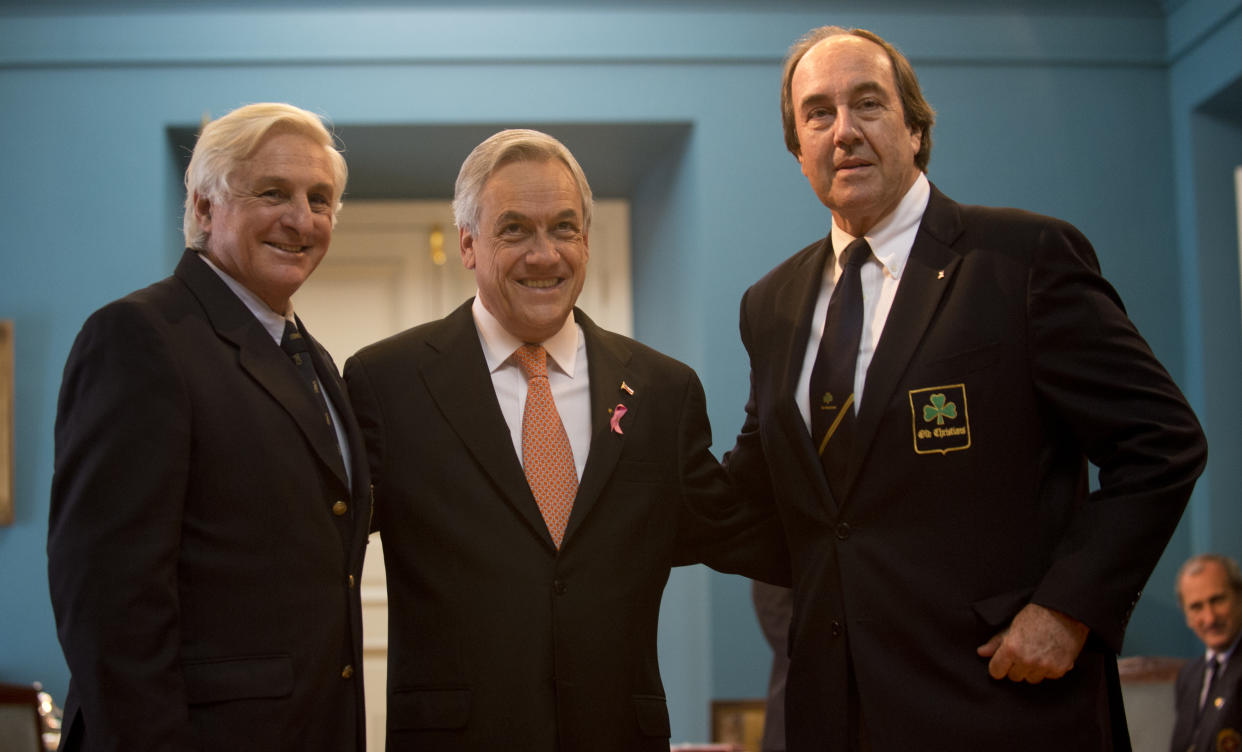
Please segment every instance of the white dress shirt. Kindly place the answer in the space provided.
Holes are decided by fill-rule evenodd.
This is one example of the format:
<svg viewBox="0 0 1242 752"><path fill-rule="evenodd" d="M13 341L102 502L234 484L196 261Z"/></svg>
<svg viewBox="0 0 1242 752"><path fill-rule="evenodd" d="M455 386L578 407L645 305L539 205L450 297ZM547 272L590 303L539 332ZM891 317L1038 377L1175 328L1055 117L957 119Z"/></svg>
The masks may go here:
<svg viewBox="0 0 1242 752"><path fill-rule="evenodd" d="M550 338L539 344L547 350L549 383L555 405L566 431L573 453L577 476L581 480L592 436L588 366L584 334L571 313L560 330ZM507 331L483 305L477 293L472 306L472 312L499 405L509 430L518 460L522 461L521 430L527 392L527 381L513 355L525 343Z"/></svg>
<svg viewBox="0 0 1242 752"><path fill-rule="evenodd" d="M287 313L283 316L275 312L255 294L218 267L205 255L205 254L199 253L198 255L224 282L253 314L279 346L283 338L286 321L296 324L291 301ZM349 446L342 422L336 408L326 390L321 389L321 393L328 407L349 483L352 488L352 466Z"/></svg>
<svg viewBox="0 0 1242 752"><path fill-rule="evenodd" d="M879 341L906 263L930 196L930 185L925 175L921 173L895 209L864 236L872 250L872 255L859 270L863 295L863 327L854 380L855 412L862 401L866 374ZM810 428L810 379L823 333L827 309L832 292L842 271L841 253L835 253L824 267L823 277L812 317L811 326L796 394L797 405L809 432ZM843 250L855 239L834 223L831 230L832 248Z"/></svg>

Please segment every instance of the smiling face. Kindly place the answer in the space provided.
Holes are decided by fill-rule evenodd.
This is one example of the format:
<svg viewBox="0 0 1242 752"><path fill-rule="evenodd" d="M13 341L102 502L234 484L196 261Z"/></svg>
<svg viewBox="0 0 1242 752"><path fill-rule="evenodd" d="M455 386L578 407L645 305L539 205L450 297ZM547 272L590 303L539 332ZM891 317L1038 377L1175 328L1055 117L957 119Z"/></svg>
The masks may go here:
<svg viewBox="0 0 1242 752"><path fill-rule="evenodd" d="M332 217L338 196L334 183L334 172L325 148L306 136L290 131L271 132L229 176L229 194L217 200L196 193L194 200L196 218L207 235L206 252L213 263L259 297L277 313L286 314L290 298L316 268L328 250L332 229Z"/></svg>
<svg viewBox="0 0 1242 752"><path fill-rule="evenodd" d="M1207 562L1197 571L1184 574L1179 585L1179 595L1187 624L1207 647L1217 651L1227 649L1242 630L1242 596L1232 588L1225 569L1217 562Z"/></svg>
<svg viewBox="0 0 1242 752"><path fill-rule="evenodd" d="M800 146L799 162L815 193L833 213L835 223L852 236L862 236L895 208L920 173L913 160L922 140L918 131L907 126L890 59L879 45L857 36L839 35L827 38L810 49L798 63L791 80L794 123Z"/></svg>
<svg viewBox="0 0 1242 752"><path fill-rule="evenodd" d="M557 159L542 161L514 161L497 168L487 180L480 195L477 234L464 227L460 231L460 246L464 266L474 271L482 304L510 333L525 342L538 343L552 336L564 325L584 284L589 252L587 234L583 228L583 201L569 168Z"/></svg>

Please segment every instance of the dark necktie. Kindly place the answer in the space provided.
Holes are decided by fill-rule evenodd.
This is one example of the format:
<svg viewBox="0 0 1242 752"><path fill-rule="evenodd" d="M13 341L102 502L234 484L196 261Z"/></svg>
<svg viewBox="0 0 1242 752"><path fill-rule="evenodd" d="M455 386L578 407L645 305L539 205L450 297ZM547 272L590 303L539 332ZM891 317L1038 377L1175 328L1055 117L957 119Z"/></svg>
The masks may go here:
<svg viewBox="0 0 1242 752"><path fill-rule="evenodd" d="M872 255L866 239L858 238L848 245L842 254L843 270L835 286L828 305L824 330L810 379L811 435L821 458L831 491L839 497L853 447L854 419L856 412L854 396L854 380L863 324L863 298L860 274L861 265Z"/></svg>
<svg viewBox="0 0 1242 752"><path fill-rule="evenodd" d="M1214 656L1207 664L1205 668L1204 688L1199 708L1199 719L1203 714L1214 701L1214 691L1220 672L1220 656Z"/></svg>
<svg viewBox="0 0 1242 752"><path fill-rule="evenodd" d="M280 345L294 363L308 389L312 392L317 406L321 409L325 423L330 433L333 445L340 449L326 399L323 393L310 355L308 342L292 321L286 321L284 333Z"/></svg>

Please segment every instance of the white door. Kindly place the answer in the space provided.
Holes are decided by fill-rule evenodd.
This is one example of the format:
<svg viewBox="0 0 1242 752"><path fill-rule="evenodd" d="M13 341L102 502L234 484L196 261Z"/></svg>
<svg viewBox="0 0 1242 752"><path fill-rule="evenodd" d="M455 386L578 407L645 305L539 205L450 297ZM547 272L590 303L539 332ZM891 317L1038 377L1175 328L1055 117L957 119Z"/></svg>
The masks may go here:
<svg viewBox="0 0 1242 752"><path fill-rule="evenodd" d="M327 257L294 297L294 309L312 334L327 348L339 367L361 347L417 324L443 317L476 292L473 273L462 266L450 203L443 201L349 201L342 210ZM619 200L596 201L589 237L590 256L587 278L578 303L600 326L629 336L632 330L628 202ZM379 535L371 537L361 582L368 752L382 752L385 740L385 699L388 622L385 575Z"/></svg>

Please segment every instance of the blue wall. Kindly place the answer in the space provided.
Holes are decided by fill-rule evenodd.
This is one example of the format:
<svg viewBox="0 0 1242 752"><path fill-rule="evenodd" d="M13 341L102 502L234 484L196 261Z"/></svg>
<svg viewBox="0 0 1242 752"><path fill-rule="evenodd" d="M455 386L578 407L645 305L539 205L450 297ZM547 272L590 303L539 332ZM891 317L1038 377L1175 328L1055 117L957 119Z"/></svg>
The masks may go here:
<svg viewBox="0 0 1242 752"><path fill-rule="evenodd" d="M939 115L930 175L940 188L963 202L1018 206L1064 217L1084 229L1142 331L1200 411L1211 437L1212 466L1131 624L1126 653L1188 654L1195 649L1171 595L1172 573L1185 555L1210 548L1238 555L1242 520L1231 493L1242 485L1241 403L1233 396L1242 375L1242 314L1231 174L1242 161L1242 126L1230 108L1231 86L1242 78L1242 1L1185 0L1163 18L1018 13L770 12L548 8L527 11L410 9L253 11L239 10L0 16L0 132L6 180L0 181L0 316L17 320L17 523L0 534L0 681L42 681L62 700L68 684L47 598L44 551L56 392L64 360L81 321L97 306L168 273L179 252L179 178L166 132L254 100L286 100L330 115L339 125L432 125L488 123L680 123L686 135L632 188L636 330L639 338L694 365L703 377L720 453L730 446L747 392L746 361L736 334L737 303L745 287L790 253L825 233L829 221L782 144L777 108L780 62L788 43L808 28L828 22L872 27L909 54ZM712 698L762 695L769 657L750 612L747 582L695 567L674 572L661 619L661 657L677 741L708 738L706 706Z"/></svg>

